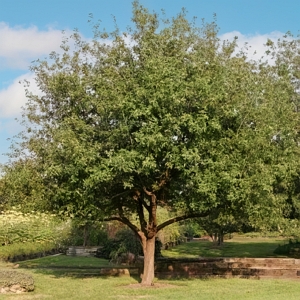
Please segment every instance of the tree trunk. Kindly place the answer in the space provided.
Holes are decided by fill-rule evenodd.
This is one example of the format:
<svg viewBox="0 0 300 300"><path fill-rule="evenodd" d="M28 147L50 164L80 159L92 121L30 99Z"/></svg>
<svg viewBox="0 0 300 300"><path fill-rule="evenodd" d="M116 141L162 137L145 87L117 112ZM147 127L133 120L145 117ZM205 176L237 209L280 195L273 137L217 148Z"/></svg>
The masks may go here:
<svg viewBox="0 0 300 300"><path fill-rule="evenodd" d="M150 239L146 239L142 241L143 246L144 258L144 267L141 284L144 285L148 286L153 285L154 275L154 268L155 248L155 236Z"/></svg>
<svg viewBox="0 0 300 300"><path fill-rule="evenodd" d="M85 248L88 244L89 234L89 229L87 224L85 224L83 230L84 228L83 236L84 240L83 238L83 245Z"/></svg>
<svg viewBox="0 0 300 300"><path fill-rule="evenodd" d="M218 239L218 232L217 234L216 232L212 234L212 239L214 243L216 243Z"/></svg>
<svg viewBox="0 0 300 300"><path fill-rule="evenodd" d="M218 244L220 247L223 243L224 239L224 234L222 230L220 230L218 234Z"/></svg>

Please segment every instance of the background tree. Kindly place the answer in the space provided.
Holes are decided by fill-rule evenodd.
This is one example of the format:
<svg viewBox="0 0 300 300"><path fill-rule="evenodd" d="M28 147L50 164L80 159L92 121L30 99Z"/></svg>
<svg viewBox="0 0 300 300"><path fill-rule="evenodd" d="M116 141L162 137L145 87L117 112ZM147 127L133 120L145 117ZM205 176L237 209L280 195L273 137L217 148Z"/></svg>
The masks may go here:
<svg viewBox="0 0 300 300"><path fill-rule="evenodd" d="M35 209L41 211L45 210L47 205L44 197L45 193L42 175L42 168L37 165L37 161L29 157L25 158L20 158L8 164L2 166L3 177L0 180L0 204L7 208L7 209L14 206L21 206L24 212L29 212Z"/></svg>
<svg viewBox="0 0 300 300"><path fill-rule="evenodd" d="M208 234L212 239L212 241L218 244L219 246L223 244L225 234L230 234L236 232L241 232L242 223L239 223L240 219L241 218L236 218L232 215L226 214L225 215L219 212L216 212L216 214L211 214L205 218L199 219L198 222L200 225Z"/></svg>
<svg viewBox="0 0 300 300"><path fill-rule="evenodd" d="M130 227L140 239L144 254L144 269L142 284L151 285L154 278L154 257L155 237L160 230L173 223L189 218L206 216L219 209L243 209L251 224L274 224L281 218L285 200L273 193L274 182L279 182L293 174L296 146L298 116L292 108L291 99L295 93L288 76L277 76L274 68L266 64L248 61L245 53L236 54L236 41L220 43L216 23L205 24L199 29L186 20L184 11L171 20L160 20L157 14L152 13L134 1L133 8L133 22L136 27L123 34L117 29L111 33L101 32L96 24L93 41L83 41L77 31L71 37L76 49L70 47L70 42L67 38L62 45L63 54L51 53L49 59L35 62L32 67L41 95L34 95L27 89L28 103L24 112L27 127L24 133L23 148L34 157L49 209L59 211L62 215L119 221ZM184 213L159 224L157 220L157 206ZM139 227L129 220L133 213L138 216Z"/></svg>

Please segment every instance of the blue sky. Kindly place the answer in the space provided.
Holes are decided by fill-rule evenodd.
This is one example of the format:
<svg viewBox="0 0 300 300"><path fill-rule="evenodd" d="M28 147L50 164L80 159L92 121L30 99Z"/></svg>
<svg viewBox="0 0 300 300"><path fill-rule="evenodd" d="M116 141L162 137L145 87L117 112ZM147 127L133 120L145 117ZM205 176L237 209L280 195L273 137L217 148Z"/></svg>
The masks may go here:
<svg viewBox="0 0 300 300"><path fill-rule="evenodd" d="M1 153L8 152L10 141L6 140L13 137L22 129L15 118L20 118L21 111L20 107L25 104L26 100L22 86L18 82L23 79L33 80L34 76L28 69L32 60L45 57L53 50L58 50L61 40L61 31L65 30L70 33L76 27L84 37L89 38L92 34L88 19L89 13L93 14L95 20L101 19L103 27L109 30L114 29L113 16L115 16L119 27L122 31L126 31L126 26L131 24L131 0L25 0L0 0L0 163L4 163L9 159ZM163 8L168 16L175 16L184 6L187 10L189 19L195 16L200 27L202 18L209 22L213 20L213 13L217 14L217 22L220 28L220 37L229 39L237 35L241 43L249 42L258 52L262 51L262 45L267 38L276 39L289 30L296 35L300 27L299 17L300 13L300 1L296 0L172 0L139 0L149 10L158 12Z"/></svg>

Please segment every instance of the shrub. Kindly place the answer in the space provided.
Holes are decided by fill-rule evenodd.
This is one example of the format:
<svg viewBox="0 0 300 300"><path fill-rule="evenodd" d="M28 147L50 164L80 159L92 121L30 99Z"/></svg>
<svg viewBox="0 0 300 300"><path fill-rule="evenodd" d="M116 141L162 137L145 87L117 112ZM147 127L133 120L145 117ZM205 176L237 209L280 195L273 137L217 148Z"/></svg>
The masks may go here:
<svg viewBox="0 0 300 300"><path fill-rule="evenodd" d="M20 291L33 291L34 289L34 281L31 275L25 274L17 271L9 270L0 270L0 288L3 292L3 290L7 292L16 290L16 289ZM11 289L13 288L14 290Z"/></svg>
<svg viewBox="0 0 300 300"><path fill-rule="evenodd" d="M120 241L116 239L108 239L103 245L103 247L98 250L96 256L99 257L107 259L111 259L111 253L113 253L118 250L118 249L120 246Z"/></svg>
<svg viewBox="0 0 300 300"><path fill-rule="evenodd" d="M54 249L58 246L54 243L49 242L39 243L33 242L29 242L27 243L16 243L5 246L0 247L0 260L6 261L11 260L22 260L23 258L27 258L31 256L38 255L44 255L44 254L49 252Z"/></svg>
<svg viewBox="0 0 300 300"><path fill-rule="evenodd" d="M64 247L70 233L71 226L71 222L62 221L54 215L43 213L34 212L30 213L23 213L15 209L7 211L2 211L0 214L0 260L21 260L26 258L44 255L54 249L61 249Z"/></svg>
<svg viewBox="0 0 300 300"><path fill-rule="evenodd" d="M10 210L8 211L2 211L0 215L0 245L7 245L15 243L37 242L38 243L50 242L60 244L68 237L70 230L70 222L64 222L60 220L55 216L50 214L34 212L30 213L25 213L15 210Z"/></svg>
<svg viewBox="0 0 300 300"><path fill-rule="evenodd" d="M116 233L116 239L120 241L121 242L120 247L121 250L125 250L125 252L130 252L136 255L136 256L142 253L142 249L141 244L139 240L132 230L128 229L123 229Z"/></svg>
<svg viewBox="0 0 300 300"><path fill-rule="evenodd" d="M132 253L136 256L142 253L142 249L140 241L138 239L133 232L129 229L123 229L118 232L117 233L115 238L113 239L108 239L104 244L102 248L98 251L97 256L112 260L112 261L116 262L121 255L128 252Z"/></svg>
<svg viewBox="0 0 300 300"><path fill-rule="evenodd" d="M289 242L288 244L280 245L274 250L274 253L280 255L285 255L295 257L300 257L300 241L296 240L289 240Z"/></svg>

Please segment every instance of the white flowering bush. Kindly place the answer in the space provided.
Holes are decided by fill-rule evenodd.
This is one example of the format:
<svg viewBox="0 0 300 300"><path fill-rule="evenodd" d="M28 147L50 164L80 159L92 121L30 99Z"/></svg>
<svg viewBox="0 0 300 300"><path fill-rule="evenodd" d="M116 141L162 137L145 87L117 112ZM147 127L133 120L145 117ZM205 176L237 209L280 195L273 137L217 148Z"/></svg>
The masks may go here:
<svg viewBox="0 0 300 300"><path fill-rule="evenodd" d="M17 210L13 209L6 211L2 211L0 214L0 245L4 246L16 243L37 242L35 243L50 242L59 245L63 240L68 238L71 228L70 222L64 222L60 220L54 215L36 212L27 213L23 213Z"/></svg>

